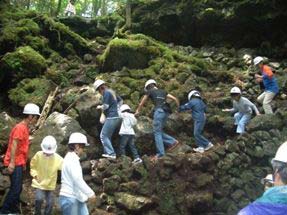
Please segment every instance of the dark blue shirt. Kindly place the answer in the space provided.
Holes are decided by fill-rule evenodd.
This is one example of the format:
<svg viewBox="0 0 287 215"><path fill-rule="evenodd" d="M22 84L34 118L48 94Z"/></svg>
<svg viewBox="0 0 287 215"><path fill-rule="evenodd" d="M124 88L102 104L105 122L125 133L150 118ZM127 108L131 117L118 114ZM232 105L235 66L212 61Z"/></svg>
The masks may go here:
<svg viewBox="0 0 287 215"><path fill-rule="evenodd" d="M179 110L180 112L190 110L192 111L192 116L194 120L199 121L205 120L205 118L204 114L206 110L206 104L201 100L203 99L197 98L192 98L189 102L185 104L180 106Z"/></svg>
<svg viewBox="0 0 287 215"><path fill-rule="evenodd" d="M107 119L108 118L119 117L118 112L118 105L117 97L114 91L110 90L111 89L106 89L104 92L103 98L104 112L104 113Z"/></svg>

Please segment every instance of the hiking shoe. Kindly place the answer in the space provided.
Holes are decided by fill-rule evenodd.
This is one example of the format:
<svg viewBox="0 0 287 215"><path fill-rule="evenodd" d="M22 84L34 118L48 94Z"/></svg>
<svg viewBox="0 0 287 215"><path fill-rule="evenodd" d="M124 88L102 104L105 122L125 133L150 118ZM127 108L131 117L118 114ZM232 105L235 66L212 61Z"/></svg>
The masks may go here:
<svg viewBox="0 0 287 215"><path fill-rule="evenodd" d="M206 151L210 149L214 146L210 141L209 144L203 149Z"/></svg>
<svg viewBox="0 0 287 215"><path fill-rule="evenodd" d="M132 163L134 164L138 164L143 162L141 158L137 158L133 160Z"/></svg>
<svg viewBox="0 0 287 215"><path fill-rule="evenodd" d="M102 154L102 157L106 158L115 159L116 159L116 155Z"/></svg>
<svg viewBox="0 0 287 215"><path fill-rule="evenodd" d="M166 151L171 151L176 148L179 144L179 141L177 141L169 147Z"/></svg>
<svg viewBox="0 0 287 215"><path fill-rule="evenodd" d="M195 152L204 153L205 149L202 147L196 147L198 148L193 148L193 149Z"/></svg>

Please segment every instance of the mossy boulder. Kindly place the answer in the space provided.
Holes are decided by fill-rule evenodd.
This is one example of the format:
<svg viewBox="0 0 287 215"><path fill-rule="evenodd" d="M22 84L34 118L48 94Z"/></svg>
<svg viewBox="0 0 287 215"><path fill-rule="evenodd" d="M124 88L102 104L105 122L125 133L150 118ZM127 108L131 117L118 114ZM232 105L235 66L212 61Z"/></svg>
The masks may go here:
<svg viewBox="0 0 287 215"><path fill-rule="evenodd" d="M17 106L23 107L28 103L30 102L43 106L50 92L55 89L55 84L48 80L46 79L36 78L34 79L25 79L18 83L16 88L10 90L9 93L9 98L13 103L19 105Z"/></svg>
<svg viewBox="0 0 287 215"><path fill-rule="evenodd" d="M159 50L156 49L156 47L151 46L144 40L139 40L123 39L115 38L109 43L107 48L104 53L100 58L102 65L102 69L106 72L120 70L125 67L132 69L142 69L148 67L148 63L151 59L159 54Z"/></svg>
<svg viewBox="0 0 287 215"><path fill-rule="evenodd" d="M0 76L0 81L16 82L24 78L32 78L36 77L40 75L44 72L47 67L46 61L44 57L29 46L25 46L23 47L19 47L16 51L9 53L5 54L3 58L1 59L0 64L1 71ZM6 84L8 83L3 83Z"/></svg>

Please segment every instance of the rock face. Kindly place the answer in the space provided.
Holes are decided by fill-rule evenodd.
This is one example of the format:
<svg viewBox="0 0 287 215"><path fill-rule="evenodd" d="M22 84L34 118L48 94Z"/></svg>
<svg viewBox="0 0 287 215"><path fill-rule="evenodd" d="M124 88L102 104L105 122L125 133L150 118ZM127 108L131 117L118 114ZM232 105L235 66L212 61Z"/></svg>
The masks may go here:
<svg viewBox="0 0 287 215"><path fill-rule="evenodd" d="M115 193L115 201L118 205L123 207L130 211L137 212L138 212L145 209L146 208L150 207L153 203L151 199L144 197L140 196L136 196L125 193L119 192L120 193Z"/></svg>
<svg viewBox="0 0 287 215"><path fill-rule="evenodd" d="M67 145L70 134L74 132L80 132L86 134L86 133L81 127L77 121L66 115L56 112L54 112L48 117L43 126L43 127L36 131L36 132L33 136L35 137L32 141L30 149L30 157L34 155L37 151L41 150L41 149L40 145L43 138L48 135L52 135L56 138L58 146L57 151L60 155L64 155L66 153L67 149L66 145Z"/></svg>
<svg viewBox="0 0 287 215"><path fill-rule="evenodd" d="M217 1L213 0L209 1L190 1L184 0L170 1L161 0L157 1L150 1L146 3L133 4L133 14L132 16L134 24L133 31L144 33L162 41L180 44L187 44L195 46L225 44L232 44L233 46L250 47L254 47L263 46L267 46L271 44L279 46L286 41L286 31L281 31L284 27L286 5L281 1L271 2L267 0L258 2L250 1ZM259 11L269 10L270 15L268 19L265 14ZM273 29L273 32L266 32L266 29ZM241 32L245 32L243 38ZM256 16L256 21L252 18Z"/></svg>
<svg viewBox="0 0 287 215"><path fill-rule="evenodd" d="M5 112L1 112L0 115L0 128L1 132L0 139L0 154L1 154L5 153L7 145L8 145L9 138L10 132L14 125L16 125L16 121Z"/></svg>

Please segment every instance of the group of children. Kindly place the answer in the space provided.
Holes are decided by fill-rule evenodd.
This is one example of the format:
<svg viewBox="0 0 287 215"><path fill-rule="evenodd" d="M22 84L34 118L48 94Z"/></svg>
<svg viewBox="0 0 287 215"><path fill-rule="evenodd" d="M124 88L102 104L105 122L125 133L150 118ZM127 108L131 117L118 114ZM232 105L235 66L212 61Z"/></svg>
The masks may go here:
<svg viewBox="0 0 287 215"><path fill-rule="evenodd" d="M196 90L190 91L188 95L188 101L185 105L180 105L179 100L174 96L159 88L155 80L151 79L145 83L144 89L146 93L141 100L134 115L129 106L123 103L113 90L109 89L104 81L100 80L95 80L94 87L103 97L103 104L96 107L102 111L105 117L101 120L103 124L100 136L104 151L103 157L114 159L116 158L116 154L112 145L111 138L116 129L120 126L120 154L125 156L128 145L134 157L133 163L136 164L142 162L135 145L135 132L134 128L137 123L136 117L148 99L151 99L154 105L153 116L153 130L157 153L152 159L152 162L165 155L165 146L167 151L172 150L179 145L179 141L167 134L163 132L164 127L171 110L171 109L166 99L171 99L176 103L179 112L187 111L191 111L194 122L194 136L197 147L193 149L196 152L202 153L213 147L213 144L203 136L203 132L206 120L206 105L202 99L200 92ZM86 136L80 133L74 133L70 135L68 146L68 152L64 159L56 153L57 146L56 139L52 136L45 136L41 144L42 151L36 153L31 161L31 165L32 187L35 188L35 214L41 214L42 205L44 200L46 201L45 214L51 214L53 206L53 190L55 190L58 170L62 170L61 179L61 188L59 201L63 215L77 214L82 215L88 214L88 210L86 204L86 200L95 200L95 193L86 183L83 179L82 169L79 160L84 148L89 145ZM29 142L29 126L35 124L40 113L39 107L34 104L27 104L24 108L24 119L13 128L10 134L8 148L4 160L4 164L7 168L11 179L11 185L0 212L4 214L9 213L19 213L20 194L22 190L23 170L25 169L28 156ZM244 134L246 124L250 121L253 111L258 115L260 114L255 105L246 98L241 95L241 90L237 87L233 87L230 92L233 103L233 109L223 109L224 112L230 112L234 113L235 123L237 126L237 133ZM263 64L263 58L259 57L254 59L254 64L259 66L262 74L254 76L258 82L263 82L265 89L264 93L258 97L258 101L262 102L265 113L272 113L271 102L274 97L278 92L278 86L272 72L269 67Z"/></svg>

